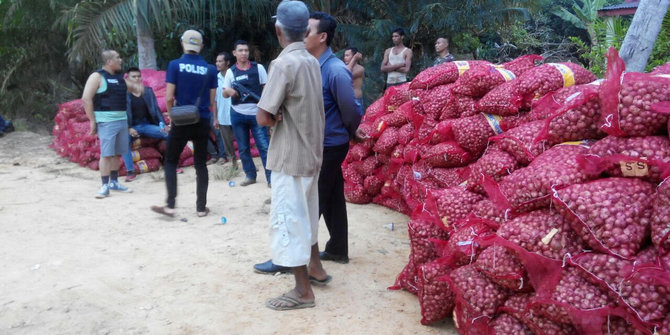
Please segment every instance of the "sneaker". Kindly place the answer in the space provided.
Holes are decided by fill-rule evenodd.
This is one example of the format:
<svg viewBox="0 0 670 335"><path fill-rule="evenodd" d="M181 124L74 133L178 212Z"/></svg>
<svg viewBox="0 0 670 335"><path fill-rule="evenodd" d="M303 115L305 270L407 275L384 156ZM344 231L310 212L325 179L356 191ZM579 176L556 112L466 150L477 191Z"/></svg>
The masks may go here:
<svg viewBox="0 0 670 335"><path fill-rule="evenodd" d="M125 182L131 182L137 178L137 174L133 173L128 173L126 177L125 178Z"/></svg>
<svg viewBox="0 0 670 335"><path fill-rule="evenodd" d="M117 181L110 181L109 185L109 189L111 190L118 191L126 193L131 193L132 191L132 190L122 185Z"/></svg>
<svg viewBox="0 0 670 335"><path fill-rule="evenodd" d="M254 179L245 178L239 185L242 186L247 186L256 183L256 180Z"/></svg>
<svg viewBox="0 0 670 335"><path fill-rule="evenodd" d="M110 195L110 191L109 184L103 184L100 189L96 195L95 198L100 199L104 198Z"/></svg>

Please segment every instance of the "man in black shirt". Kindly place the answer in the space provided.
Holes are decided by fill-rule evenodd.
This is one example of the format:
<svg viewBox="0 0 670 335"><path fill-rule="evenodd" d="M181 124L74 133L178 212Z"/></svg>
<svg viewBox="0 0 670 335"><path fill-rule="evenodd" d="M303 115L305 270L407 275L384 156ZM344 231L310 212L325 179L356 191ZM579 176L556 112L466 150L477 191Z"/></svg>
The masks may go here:
<svg viewBox="0 0 670 335"><path fill-rule="evenodd" d="M130 140L142 137L161 139L165 140L169 131L169 126L166 126L155 95L151 87L142 86L142 78L141 71L136 67L131 67L127 72L127 80L137 84L127 94L126 112L128 121ZM126 182L130 182L136 178L136 174L134 170L133 160L131 150L122 156L127 170Z"/></svg>

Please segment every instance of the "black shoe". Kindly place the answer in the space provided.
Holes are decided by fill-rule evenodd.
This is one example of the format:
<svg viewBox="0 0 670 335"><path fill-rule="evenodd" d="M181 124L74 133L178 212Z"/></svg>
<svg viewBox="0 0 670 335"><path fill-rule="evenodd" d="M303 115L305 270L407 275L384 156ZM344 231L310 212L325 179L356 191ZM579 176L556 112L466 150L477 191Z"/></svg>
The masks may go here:
<svg viewBox="0 0 670 335"><path fill-rule="evenodd" d="M264 274L287 273L292 272L292 268L276 265L271 261L273 260L269 260L263 263L259 263L254 265L254 271L257 273Z"/></svg>
<svg viewBox="0 0 670 335"><path fill-rule="evenodd" d="M324 251L319 253L319 258L322 260L331 261L336 262L342 264L346 264L350 261L349 260L348 256L335 255Z"/></svg>

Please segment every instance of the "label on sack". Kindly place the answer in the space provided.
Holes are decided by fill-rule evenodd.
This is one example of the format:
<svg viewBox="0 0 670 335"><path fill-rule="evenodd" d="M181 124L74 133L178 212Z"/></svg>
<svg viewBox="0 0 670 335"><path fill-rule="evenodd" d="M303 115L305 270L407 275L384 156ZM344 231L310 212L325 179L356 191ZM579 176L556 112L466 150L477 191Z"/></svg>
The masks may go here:
<svg viewBox="0 0 670 335"><path fill-rule="evenodd" d="M188 141L187 143L187 147L192 151L190 152L194 152L194 146L192 141Z"/></svg>
<svg viewBox="0 0 670 335"><path fill-rule="evenodd" d="M456 309L454 309L452 315L452 319L453 317L454 324L456 328L460 328L458 322L458 318L457 314Z"/></svg>
<svg viewBox="0 0 670 335"><path fill-rule="evenodd" d="M396 106L387 106L387 111L389 112L393 112L397 110L399 108Z"/></svg>
<svg viewBox="0 0 670 335"><path fill-rule="evenodd" d="M512 72L501 67L494 67L495 69L496 70L504 77L505 81L510 81L517 78L516 77Z"/></svg>
<svg viewBox="0 0 670 335"><path fill-rule="evenodd" d="M449 226L448 218L445 216L441 218L441 220L444 226L448 228Z"/></svg>
<svg viewBox="0 0 670 335"><path fill-rule="evenodd" d="M149 172L149 168L145 161L143 160L141 160L137 162L138 167L141 173L145 173Z"/></svg>
<svg viewBox="0 0 670 335"><path fill-rule="evenodd" d="M138 162L140 159L140 155L139 151L135 150L134 150L132 151L131 152L132 161L134 162Z"/></svg>
<svg viewBox="0 0 670 335"><path fill-rule="evenodd" d="M626 177L641 177L648 176L649 172L648 166L645 162L633 161L621 161L620 166L622 174ZM645 159L645 157L641 157L641 159Z"/></svg>
<svg viewBox="0 0 670 335"><path fill-rule="evenodd" d="M483 113L484 116L489 124L492 128L494 132L494 133L499 134L503 133L503 131L500 125L500 121L502 120L502 117L497 115Z"/></svg>
<svg viewBox="0 0 670 335"><path fill-rule="evenodd" d="M556 234L560 231L559 230L555 228L552 228L550 232L544 237L541 240L544 245L548 245Z"/></svg>
<svg viewBox="0 0 670 335"><path fill-rule="evenodd" d="M141 146L141 140L142 139L138 138L132 141L132 149L139 149Z"/></svg>
<svg viewBox="0 0 670 335"><path fill-rule="evenodd" d="M575 79L573 71L570 68L563 64L554 63L548 63L555 68L562 74L563 80L563 87L567 87L574 86L575 84Z"/></svg>
<svg viewBox="0 0 670 335"><path fill-rule="evenodd" d="M563 142L557 145L570 145L581 146L588 149L589 147L590 149L590 142L585 140L581 140L583 141L571 141Z"/></svg>
<svg viewBox="0 0 670 335"><path fill-rule="evenodd" d="M470 69L470 66L468 62L466 61L456 61L454 62L457 67L459 72L459 76L461 75Z"/></svg>

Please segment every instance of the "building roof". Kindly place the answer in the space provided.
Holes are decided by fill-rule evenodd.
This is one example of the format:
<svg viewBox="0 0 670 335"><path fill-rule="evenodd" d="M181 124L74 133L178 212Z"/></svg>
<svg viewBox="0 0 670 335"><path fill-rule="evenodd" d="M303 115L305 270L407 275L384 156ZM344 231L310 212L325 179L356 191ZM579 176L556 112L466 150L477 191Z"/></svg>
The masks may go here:
<svg viewBox="0 0 670 335"><path fill-rule="evenodd" d="M629 15L633 15L638 7L640 1L627 1L627 2L620 4L603 7L602 9L598 10L598 16L612 16Z"/></svg>

